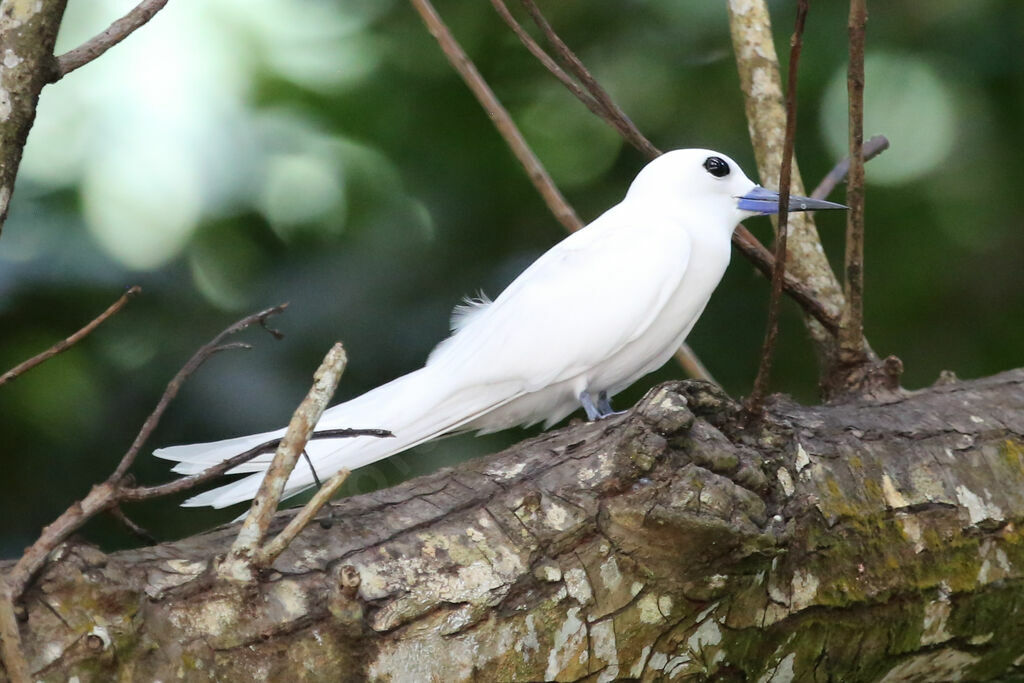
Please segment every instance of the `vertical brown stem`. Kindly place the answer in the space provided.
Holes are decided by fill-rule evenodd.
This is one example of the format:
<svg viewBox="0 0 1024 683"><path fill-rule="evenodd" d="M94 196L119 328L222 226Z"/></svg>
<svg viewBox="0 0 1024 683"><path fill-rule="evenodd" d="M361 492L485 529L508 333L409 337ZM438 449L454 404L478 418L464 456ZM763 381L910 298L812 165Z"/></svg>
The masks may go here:
<svg viewBox="0 0 1024 683"><path fill-rule="evenodd" d="M552 179L528 145L509 114L446 26L429 0L410 0L431 33L437 41L451 64L474 94L493 122L496 127L526 171L529 178L543 198L549 209L566 229L573 233L584 225L555 185Z"/></svg>
<svg viewBox="0 0 1024 683"><path fill-rule="evenodd" d="M799 60L802 44L802 37L810 0L798 0L796 23L792 40L787 83L786 106L786 120L782 159L780 168L778 228L775 249L775 268L772 274L771 289L767 328L758 373L747 406L749 412L757 416L761 413L769 385L774 353L778 332L778 314L786 265L790 186L797 115L796 102L796 91Z"/></svg>
<svg viewBox="0 0 1024 683"><path fill-rule="evenodd" d="M855 364L866 358L863 342L863 306L864 190L863 118L864 64L865 28L867 17L866 0L851 0L848 25L849 35L849 66L847 79L849 102L849 167L846 202L849 207L847 218L845 262L845 292L846 304L843 311L839 340L841 362L845 365Z"/></svg>

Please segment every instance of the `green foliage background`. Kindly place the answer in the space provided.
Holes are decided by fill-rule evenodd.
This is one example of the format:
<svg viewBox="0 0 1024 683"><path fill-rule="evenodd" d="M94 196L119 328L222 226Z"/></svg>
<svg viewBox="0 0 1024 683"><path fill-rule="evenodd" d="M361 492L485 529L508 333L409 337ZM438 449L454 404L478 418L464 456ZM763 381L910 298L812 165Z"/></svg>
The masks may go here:
<svg viewBox="0 0 1024 683"><path fill-rule="evenodd" d="M343 340L351 358L338 395L349 397L417 367L447 331L448 311L477 288L496 295L524 266L563 236L484 114L452 70L410 6L398 1L225 0L200 4L174 0L127 43L45 91L0 249L0 368L9 368L83 325L133 283L145 293L89 340L0 390L0 437L5 482L0 497L0 556L15 555L48 522L112 469L175 371L198 345L247 312L287 300L292 305L275 323L288 335L282 342L251 331L256 350L219 355L188 383L135 468L140 481L165 479L167 465L148 456L151 447L227 437L281 426L306 390L312 373L333 340ZM1010 0L899 2L872 3L868 35L867 134L885 133L893 149L867 168L867 333L877 351L904 359L906 387L927 386L945 368L971 378L1023 365L1024 152L1024 4ZM542 5L554 25L656 145L663 148L706 146L727 152L755 176L723 2L547 2ZM643 159L570 96L526 53L484 0L437 5L584 220L619 201ZM845 136L845 3L813 4L801 67L798 158L811 185L841 157ZM763 332L768 287L739 256L689 340L713 373L735 397L749 391ZM357 472L348 493L368 490L502 446L525 435L516 431L483 439L456 438ZM795 307L787 302L774 386L804 401L816 401L816 365ZM166 499L127 511L163 539L183 535L238 514L178 509ZM71 0L59 47L67 50L129 8L133 2ZM841 261L843 217L823 214L818 221L832 263ZM85 535L110 547L134 542L109 519L88 526ZM793 19L792 2L772 2L777 43L784 53ZM625 407L658 381L681 376L672 364L640 382L617 401ZM764 219L747 223L767 243L771 235Z"/></svg>

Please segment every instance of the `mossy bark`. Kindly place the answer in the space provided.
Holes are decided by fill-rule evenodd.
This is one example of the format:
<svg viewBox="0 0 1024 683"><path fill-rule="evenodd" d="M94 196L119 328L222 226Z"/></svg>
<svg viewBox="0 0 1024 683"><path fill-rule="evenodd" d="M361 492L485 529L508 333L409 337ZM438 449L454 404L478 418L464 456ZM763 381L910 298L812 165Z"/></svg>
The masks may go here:
<svg viewBox="0 0 1024 683"><path fill-rule="evenodd" d="M108 555L86 545L64 546L26 596L25 648L36 680L371 680L375 681L644 680L1006 680L1024 670L1024 370L982 380L939 386L889 401L804 407L777 397L760 427L744 426L735 403L706 384L687 382L658 386L628 415L551 432L499 453L380 492L339 502L332 528L310 527L256 584L241 587L211 579L210 560L227 549L237 529L231 526L179 542Z"/></svg>

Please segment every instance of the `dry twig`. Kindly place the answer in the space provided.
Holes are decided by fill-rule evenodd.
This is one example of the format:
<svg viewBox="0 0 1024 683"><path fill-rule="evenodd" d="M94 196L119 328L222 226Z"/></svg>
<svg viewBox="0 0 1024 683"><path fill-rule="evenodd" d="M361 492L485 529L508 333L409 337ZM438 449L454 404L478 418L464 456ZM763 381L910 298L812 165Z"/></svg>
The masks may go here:
<svg viewBox="0 0 1024 683"><path fill-rule="evenodd" d="M121 502L155 497L184 489L169 485L144 489L125 486L127 469L134 460L145 440L155 427L167 405L174 397L184 380L208 358L217 352L229 348L247 348L248 345L224 344L225 337L258 323L276 337L281 333L266 326L267 318L283 310L286 305L280 305L249 316L232 325L197 352L168 385L156 408L146 421L132 445L113 474L105 481L93 487L82 501L74 503L52 523L44 528L37 540L27 549L5 578L13 600L19 599L32 578L45 564L50 552L93 517L116 506ZM221 473L245 460L234 459L229 463L221 463L198 475L189 478L188 488L206 480L201 477L211 471ZM258 455L260 451L244 454L248 460ZM179 484L180 480L170 484Z"/></svg>
<svg viewBox="0 0 1024 683"><path fill-rule="evenodd" d="M264 539L290 476L317 423L336 389L348 360L342 344L336 342L314 375L314 382L306 397L296 410L269 466L230 551L218 570L219 575L236 580L251 581L254 570L262 566L262 561L270 555L264 546ZM273 558L285 548L281 548L274 553Z"/></svg>
<svg viewBox="0 0 1024 683"><path fill-rule="evenodd" d="M290 544L299 533L304 529L320 510L333 496L349 476L351 470L341 469L319 488L312 498L303 507L288 523L284 529L273 539L262 547L258 552L256 565L263 567L269 567L274 561Z"/></svg>
<svg viewBox="0 0 1024 683"><path fill-rule="evenodd" d="M30 670L23 653L18 620L14 608L14 603L17 597L6 580L0 575L0 657L3 661L5 672L12 683L27 683L31 681Z"/></svg>
<svg viewBox="0 0 1024 683"><path fill-rule="evenodd" d="M98 58L112 47L126 38L139 28L147 23L167 4L168 0L143 0L127 14L113 22L109 27L80 46L58 57L56 71L52 80L57 81L72 71Z"/></svg>
<svg viewBox="0 0 1024 683"><path fill-rule="evenodd" d="M863 104L865 27L867 17L866 0L851 0L848 24L850 56L847 79L849 102L849 135L850 161L846 200L848 205L845 260L845 294L846 302L843 311L839 340L840 361L847 366L866 360L867 355L863 337L863 292L864 202Z"/></svg>
<svg viewBox="0 0 1024 683"><path fill-rule="evenodd" d="M431 33L437 41L451 64L474 94L516 157L526 170L528 176L550 210L564 227L571 232L579 229L583 224L572 208L566 201L541 163L528 145L509 114L449 30L429 0L410 0Z"/></svg>
<svg viewBox="0 0 1024 683"><path fill-rule="evenodd" d="M746 404L747 410L754 415L760 415L763 409L763 402L768 390L778 332L778 314L786 264L790 189L791 185L791 174L797 117L796 96L798 69L806 17L809 7L809 0L798 0L795 28L791 44L786 100L786 124L779 184L779 207L775 254L775 268L772 276L767 328L758 371L751 393Z"/></svg>
<svg viewBox="0 0 1024 683"><path fill-rule="evenodd" d="M779 67L766 0L728 0L730 29L752 142L762 183L769 187L778 179L781 166L785 124L785 112ZM787 246L791 274L806 287L820 304L837 318L844 303L841 288L824 254L811 215L798 214L790 222ZM807 326L817 348L827 358L834 352L835 338L812 322ZM792 191L798 194L806 194L802 187L798 165L794 163Z"/></svg>
<svg viewBox="0 0 1024 683"><path fill-rule="evenodd" d="M131 286L118 300L92 321L70 336L54 345L45 351L27 360L0 376L0 386L16 378L22 374L66 350L80 341L91 333L100 325L122 309L129 300L141 291L140 286Z"/></svg>
<svg viewBox="0 0 1024 683"><path fill-rule="evenodd" d="M257 323L278 340L283 336L278 330L268 327L266 322L269 317L281 313L289 304L284 303L253 314L231 325L198 350L170 381L153 411L147 418L132 444L111 476L111 480L120 480L131 466L143 446L158 424L170 402L175 398L186 380L192 374L211 356L221 351L233 349L250 349L251 345L243 343L225 343L225 339Z"/></svg>
<svg viewBox="0 0 1024 683"><path fill-rule="evenodd" d="M822 179L814 190L809 196L812 198L822 200L827 198L838 184L846 178L850 168L850 158L846 157L835 165L833 169ZM890 145L889 141L884 135L875 135L864 144L863 149L864 162L869 161L888 149Z"/></svg>
<svg viewBox="0 0 1024 683"><path fill-rule="evenodd" d="M604 113L595 112L614 127L627 141L639 150L649 159L655 158L662 153L640 132L629 118L600 85L575 54L557 34L532 0L521 0L527 11L554 50L556 55L581 83L597 102Z"/></svg>

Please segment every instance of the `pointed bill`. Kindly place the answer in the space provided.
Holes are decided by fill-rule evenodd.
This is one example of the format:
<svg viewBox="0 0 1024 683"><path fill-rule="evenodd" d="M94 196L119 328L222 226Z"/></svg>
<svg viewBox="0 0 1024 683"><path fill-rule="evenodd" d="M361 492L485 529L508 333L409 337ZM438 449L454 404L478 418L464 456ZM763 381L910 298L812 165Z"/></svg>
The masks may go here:
<svg viewBox="0 0 1024 683"><path fill-rule="evenodd" d="M746 194L737 198L737 205L739 209L758 213L763 215L776 214L779 210L779 193L760 186L756 186ZM788 206L789 212L794 212L839 209L847 209L846 205L799 196L790 196Z"/></svg>

